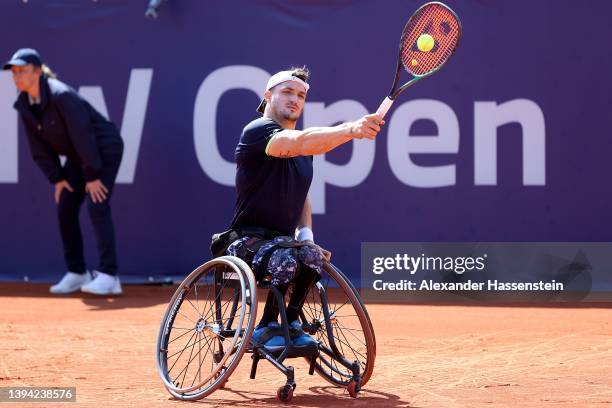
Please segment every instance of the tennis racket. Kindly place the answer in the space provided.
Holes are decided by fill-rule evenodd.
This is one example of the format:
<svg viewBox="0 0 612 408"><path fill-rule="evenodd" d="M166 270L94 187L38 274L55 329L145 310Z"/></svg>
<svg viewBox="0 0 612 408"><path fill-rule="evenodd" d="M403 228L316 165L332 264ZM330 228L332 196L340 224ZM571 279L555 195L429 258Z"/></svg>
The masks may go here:
<svg viewBox="0 0 612 408"><path fill-rule="evenodd" d="M376 113L383 118L397 97L405 90L418 81L436 72L446 63L456 50L461 36L461 23L456 13L443 3L437 2L429 2L420 7L410 18L405 26L401 36L396 73L391 90L378 109ZM398 88L402 66L413 78Z"/></svg>

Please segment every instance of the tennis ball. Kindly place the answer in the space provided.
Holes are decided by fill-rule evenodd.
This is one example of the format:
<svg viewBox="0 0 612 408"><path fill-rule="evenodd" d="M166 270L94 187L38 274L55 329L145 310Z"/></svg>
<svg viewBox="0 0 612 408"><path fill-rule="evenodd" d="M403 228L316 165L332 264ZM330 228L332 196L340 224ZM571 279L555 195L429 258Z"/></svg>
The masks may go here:
<svg viewBox="0 0 612 408"><path fill-rule="evenodd" d="M418 61L416 59L412 59L411 61L411 65L413 66L417 66L418 65Z"/></svg>
<svg viewBox="0 0 612 408"><path fill-rule="evenodd" d="M435 41L433 37L431 35L427 34L423 34L418 38L417 42L417 46L420 51L424 52L428 52L434 47Z"/></svg>

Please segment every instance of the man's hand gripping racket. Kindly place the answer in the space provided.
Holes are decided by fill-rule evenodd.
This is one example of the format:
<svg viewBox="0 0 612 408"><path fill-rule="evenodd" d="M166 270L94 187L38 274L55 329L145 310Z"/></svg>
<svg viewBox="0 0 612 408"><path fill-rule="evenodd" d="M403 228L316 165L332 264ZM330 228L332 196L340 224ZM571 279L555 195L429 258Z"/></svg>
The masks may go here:
<svg viewBox="0 0 612 408"><path fill-rule="evenodd" d="M396 74L391 90L376 112L382 119L397 97L406 89L419 80L432 74L440 69L448 60L457 48L461 34L461 24L456 14L447 6L439 2L431 2L423 5L413 14L405 26L401 36ZM398 88L398 84L402 66L414 77Z"/></svg>

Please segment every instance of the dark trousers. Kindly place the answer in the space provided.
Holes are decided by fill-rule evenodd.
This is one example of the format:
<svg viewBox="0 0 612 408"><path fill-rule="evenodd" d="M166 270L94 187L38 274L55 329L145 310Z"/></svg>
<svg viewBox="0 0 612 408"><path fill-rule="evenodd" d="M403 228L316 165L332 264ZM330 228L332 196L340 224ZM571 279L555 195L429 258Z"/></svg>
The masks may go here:
<svg viewBox="0 0 612 408"><path fill-rule="evenodd" d="M82 174L81 165L67 160L63 169L63 174L75 192L63 189L57 208L61 235L63 243L65 260L68 270L77 273L84 273L86 269L83 251L83 242L79 220L79 211L83 201L87 200L87 208L93 227L100 259L97 270L115 276L117 272L117 261L114 228L111 215L110 200L123 153L123 145L113 145L102 148L100 152L103 167L103 171L100 180L109 191L106 199L101 203L94 203L90 194L85 193L85 182Z"/></svg>
<svg viewBox="0 0 612 408"><path fill-rule="evenodd" d="M299 271L293 280L293 288L286 308L288 324L298 319L309 290L316 280L318 274L313 270L301 264ZM271 290L268 293L263 314L258 326L266 326L271 322L277 321L279 313L279 306L276 297ZM288 283L277 286L281 293L285 294L289 287L290 283Z"/></svg>

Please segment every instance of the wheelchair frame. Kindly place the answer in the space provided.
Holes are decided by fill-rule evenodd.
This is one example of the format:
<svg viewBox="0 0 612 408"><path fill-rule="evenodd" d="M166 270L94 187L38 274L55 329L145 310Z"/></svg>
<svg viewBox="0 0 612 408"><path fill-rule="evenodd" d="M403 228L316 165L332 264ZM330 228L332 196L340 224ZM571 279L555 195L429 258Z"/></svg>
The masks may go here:
<svg viewBox="0 0 612 408"><path fill-rule="evenodd" d="M330 263L325 264L325 271L339 285L347 299L341 307L350 301L363 331L366 349L365 354L351 350L354 356L366 357L366 362L350 361L345 357L343 344L349 347L347 336L337 344L334 332L339 323L335 310L331 310L326 287L317 281L309 291L315 290L321 302L321 313L309 321L303 309L300 315L303 331L313 335L317 332L321 339L316 346L294 346L291 342L284 297L281 291L273 285L265 284L259 288L271 290L278 302L283 334L286 346L280 351L267 350L264 345L251 341L257 314L257 289L253 273L248 265L238 257L224 256L214 259L195 269L177 288L164 314L158 337L157 365L160 376L166 388L174 397L184 400L193 400L203 398L218 389L223 388L245 352L252 353L251 379L255 378L259 361L265 359L286 376L286 384L277 389L277 397L284 402L290 401L296 387L294 367L283 364L287 358L304 357L309 363L309 375L317 372L332 384L346 388L350 396L355 397L372 375L376 351L376 343L370 319L357 291L343 273ZM198 313L198 321L191 320L195 325L192 336L172 367L168 368L168 362L176 353L169 355L169 344L181 337L186 336L188 332L170 340L170 335L180 308L186 299ZM212 352L211 373L202 380L201 375L202 361L198 369L199 380L196 385L196 374L190 386L184 386L189 365L196 358L192 356L195 344L201 345L203 340ZM205 316L187 297L193 288L197 299L198 283L212 269L213 275L207 280L214 288L214 306L210 306ZM170 373L190 345L192 348L186 366L174 380ZM233 290L224 304L223 291L225 286ZM227 310L230 302L229 317L224 318L223 313ZM229 347L224 348L223 343L229 339ZM197 333L196 340L189 344ZM182 373L184 379L178 383Z"/></svg>

